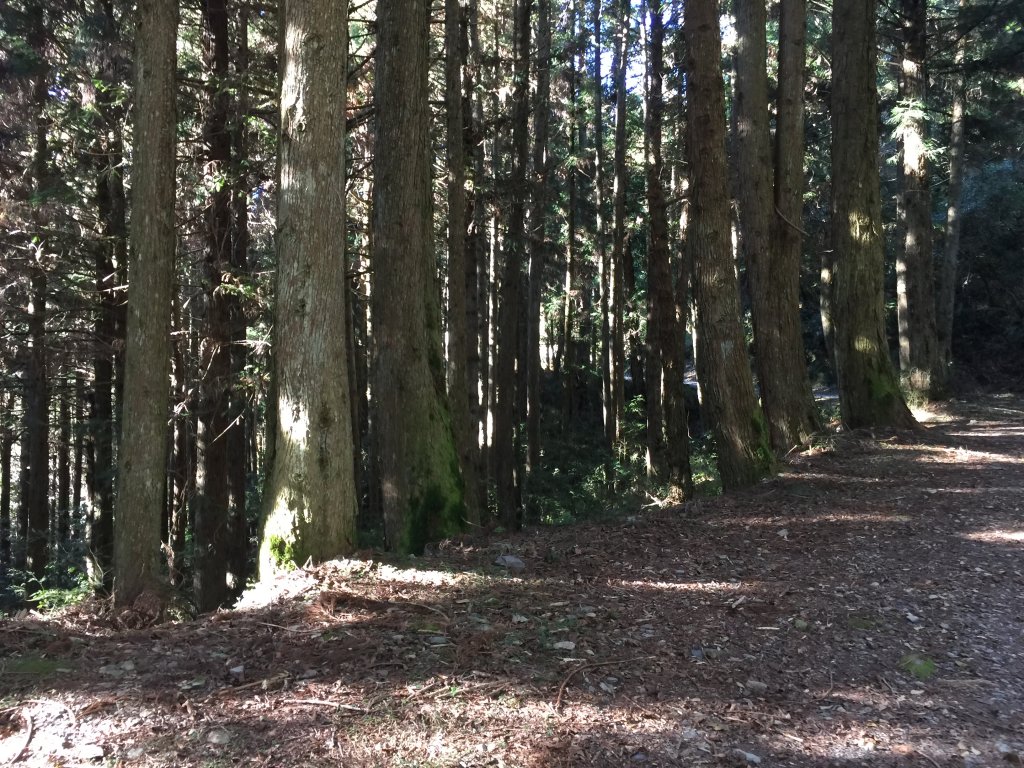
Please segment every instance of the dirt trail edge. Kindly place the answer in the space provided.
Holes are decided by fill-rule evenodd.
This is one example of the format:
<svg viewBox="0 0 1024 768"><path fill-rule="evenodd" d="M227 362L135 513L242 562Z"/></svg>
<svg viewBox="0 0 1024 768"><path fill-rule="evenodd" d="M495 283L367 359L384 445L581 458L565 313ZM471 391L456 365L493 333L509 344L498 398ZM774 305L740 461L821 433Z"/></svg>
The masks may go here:
<svg viewBox="0 0 1024 768"><path fill-rule="evenodd" d="M649 508L615 522L534 531L499 541L445 544L430 556L397 563L355 559L302 570L247 594L239 608L195 621L127 631L94 604L51 618L25 615L0 623L0 764L35 766L728 766L988 766L1024 764L1024 561L1024 400L995 396L953 405L946 415L917 433L840 435L791 460L784 473L745 493L669 509Z"/></svg>

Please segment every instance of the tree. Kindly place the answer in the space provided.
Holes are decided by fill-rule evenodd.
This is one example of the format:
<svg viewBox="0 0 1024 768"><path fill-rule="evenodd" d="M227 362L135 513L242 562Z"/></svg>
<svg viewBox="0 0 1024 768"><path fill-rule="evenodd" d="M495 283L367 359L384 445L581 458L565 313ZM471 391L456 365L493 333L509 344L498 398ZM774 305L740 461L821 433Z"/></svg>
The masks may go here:
<svg viewBox="0 0 1024 768"><path fill-rule="evenodd" d="M678 496L692 495L693 483L689 459L689 442L684 393L683 328L676 312L669 248L667 205L662 175L664 171L662 147L664 106L663 100L664 28L661 0L648 0L650 23L648 45L645 134L647 160L648 248L648 353L645 371L648 377L646 398L647 410L648 447L651 462L669 483Z"/></svg>
<svg viewBox="0 0 1024 768"><path fill-rule="evenodd" d="M175 163L176 129L175 80L178 9L176 0L139 0L135 38L135 97L131 236L123 424L114 528L115 597L120 604L130 604L145 592L156 591L162 579L159 572L160 524L165 494L167 434L171 348L170 327L175 249Z"/></svg>
<svg viewBox="0 0 1024 768"><path fill-rule="evenodd" d="M902 210L904 230L904 243L897 259L897 284L900 367L904 379L911 390L925 397L937 396L945 390L944 368L940 363L939 349L936 331L936 297L934 285L931 177L928 155L927 116L928 81L927 62L927 0L902 0L902 52L899 113L902 156Z"/></svg>
<svg viewBox="0 0 1024 768"><path fill-rule="evenodd" d="M730 240L730 222L725 141L725 108L720 56L719 12L717 0L690 0L684 16L688 76L687 127L687 149L691 172L691 209L687 245L692 251L697 324L697 368L702 390L702 406L709 419L715 439L723 488L728 490L753 484L771 468L772 461L763 416L757 404L740 319L739 295Z"/></svg>
<svg viewBox="0 0 1024 768"><path fill-rule="evenodd" d="M801 245L799 223L802 217L803 166L803 3L790 1L783 4L780 34L780 75L775 170L773 166L769 122L766 25L767 17L765 0L736 0L737 42L735 104L737 131L736 161L744 179L738 188L741 241L750 279L756 362L761 399L773 449L781 455L806 440L818 424L806 365L799 311L799 290Z"/></svg>
<svg viewBox="0 0 1024 768"><path fill-rule="evenodd" d="M832 140L832 259L831 310L834 333L834 355L843 423L850 429L869 427L909 428L916 424L903 398L889 353L884 326L883 268L884 262L878 159L875 25L875 0L836 0L833 10L833 49Z"/></svg>
<svg viewBox="0 0 1024 768"><path fill-rule="evenodd" d="M318 562L354 549L356 504L348 366L346 350L344 165L348 4L322 0L290 2L284 4L279 150L278 263L274 335L274 394L273 445L264 497L259 564L261 576L311 560Z"/></svg>
<svg viewBox="0 0 1024 768"><path fill-rule="evenodd" d="M376 117L372 238L374 344L375 356L371 384L375 399L375 446L377 477L388 544L394 550L419 553L426 542L453 535L463 527L465 511L460 463L446 395L441 336L441 314L434 266L430 169L428 62L429 3L425 0L399 0L378 6L378 41L375 86Z"/></svg>

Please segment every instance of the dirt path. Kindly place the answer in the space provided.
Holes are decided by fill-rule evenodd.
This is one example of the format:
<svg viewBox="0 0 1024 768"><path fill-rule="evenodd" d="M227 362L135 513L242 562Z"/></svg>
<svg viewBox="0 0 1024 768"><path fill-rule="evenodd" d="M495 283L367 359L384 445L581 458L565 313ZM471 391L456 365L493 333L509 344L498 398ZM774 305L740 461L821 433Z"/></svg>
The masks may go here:
<svg viewBox="0 0 1024 768"><path fill-rule="evenodd" d="M745 494L693 503L682 509L647 509L616 523L544 530L485 545L449 545L433 556L394 566L358 559L296 574L246 599L246 607L197 622L116 633L109 618L80 611L55 621L26 617L0 624L0 764L18 755L22 765L253 766L988 766L1021 764L1024 757L1024 563L1024 402L1015 398L989 398L971 405L955 404L946 419L921 433L874 441L854 434L794 460L785 473ZM497 555L521 557L526 569L516 574L492 564Z"/></svg>

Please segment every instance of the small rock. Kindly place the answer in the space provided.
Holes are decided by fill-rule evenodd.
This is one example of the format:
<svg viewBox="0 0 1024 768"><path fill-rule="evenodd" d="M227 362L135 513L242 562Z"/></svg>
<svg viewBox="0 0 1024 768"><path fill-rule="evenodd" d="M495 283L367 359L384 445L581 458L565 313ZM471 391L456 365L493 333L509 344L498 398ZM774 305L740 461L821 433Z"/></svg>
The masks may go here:
<svg viewBox="0 0 1024 768"><path fill-rule="evenodd" d="M703 649L699 648L692 648L690 652L690 658L699 661L704 660L705 656Z"/></svg>
<svg viewBox="0 0 1024 768"><path fill-rule="evenodd" d="M443 636L432 636L427 639L427 644L434 646L441 646L448 645L449 643L448 639Z"/></svg>
<svg viewBox="0 0 1024 768"><path fill-rule="evenodd" d="M133 747L127 751L127 757L133 760L141 758L145 753L144 749L140 747Z"/></svg>
<svg viewBox="0 0 1024 768"><path fill-rule="evenodd" d="M297 680L309 680L315 678L319 676L319 671L315 669L310 668L305 670L297 676Z"/></svg>
<svg viewBox="0 0 1024 768"><path fill-rule="evenodd" d="M513 555L501 555L495 559L494 564L516 573L521 572L526 568L525 563L519 558Z"/></svg>
<svg viewBox="0 0 1024 768"><path fill-rule="evenodd" d="M521 614L512 614L512 624L519 624L526 623L529 621L528 617Z"/></svg>
<svg viewBox="0 0 1024 768"><path fill-rule="evenodd" d="M136 667L134 661L128 660L123 662L119 665L121 669L126 672L130 672L134 671Z"/></svg>
<svg viewBox="0 0 1024 768"><path fill-rule="evenodd" d="M82 760L92 761L101 760L106 756L104 750L101 745L93 743L80 744L75 751L78 758Z"/></svg>
<svg viewBox="0 0 1024 768"><path fill-rule="evenodd" d="M231 739L231 735L227 730L220 728L215 728L208 733L207 738L207 742L214 745L222 746L229 743Z"/></svg>
<svg viewBox="0 0 1024 768"><path fill-rule="evenodd" d="M755 754L736 748L733 753L736 758L748 764L757 765L762 762L762 758Z"/></svg>
<svg viewBox="0 0 1024 768"><path fill-rule="evenodd" d="M920 617L910 612L909 611L906 615L907 620L912 623L917 623L920 621Z"/></svg>
<svg viewBox="0 0 1024 768"><path fill-rule="evenodd" d="M239 665L229 669L229 674L233 677L240 679L244 677L245 668L244 665Z"/></svg>
<svg viewBox="0 0 1024 768"><path fill-rule="evenodd" d="M789 533L788 529L784 528L777 532L777 535L784 540L788 540Z"/></svg>
<svg viewBox="0 0 1024 768"><path fill-rule="evenodd" d="M797 630L802 631L806 631L809 627L809 623L803 619L797 618L794 622L794 626Z"/></svg>
<svg viewBox="0 0 1024 768"><path fill-rule="evenodd" d="M753 693L760 694L767 692L768 688L768 684L757 680L751 679L746 682L745 686L747 690Z"/></svg>
<svg viewBox="0 0 1024 768"><path fill-rule="evenodd" d="M571 641L560 641L553 644L552 648L559 650L564 650L571 651L576 649L576 643Z"/></svg>

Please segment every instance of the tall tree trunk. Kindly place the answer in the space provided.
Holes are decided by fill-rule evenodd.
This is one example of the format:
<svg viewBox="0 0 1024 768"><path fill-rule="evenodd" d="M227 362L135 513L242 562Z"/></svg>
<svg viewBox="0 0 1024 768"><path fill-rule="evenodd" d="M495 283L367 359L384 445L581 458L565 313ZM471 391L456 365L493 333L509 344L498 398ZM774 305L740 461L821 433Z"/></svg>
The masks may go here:
<svg viewBox="0 0 1024 768"><path fill-rule="evenodd" d="M944 367L940 365L936 326L936 298L934 284L931 182L927 152L927 0L902 0L903 53L900 86L902 173L902 209L905 229L903 247L897 260L897 298L901 372L909 389L925 397L940 395L945 388Z"/></svg>
<svg viewBox="0 0 1024 768"><path fill-rule="evenodd" d="M10 421L9 414L13 400L12 396L4 395L0 400L4 408L3 412L0 416L0 567L6 567L11 565L11 516L12 458L14 438L13 430L9 427Z"/></svg>
<svg viewBox="0 0 1024 768"><path fill-rule="evenodd" d="M48 238L40 236L35 262L29 266L28 347L26 351L24 377L24 423L26 452L21 455L24 495L21 500L27 520L26 565L38 579L43 577L49 557L49 390L46 347L46 328L48 285L45 256ZM49 66L46 59L46 33L43 5L32 3L28 9L30 20L28 43L35 56L35 65L32 77L32 103L35 134L31 170L35 199L45 199L52 193L49 162L48 126L45 115L50 75ZM44 224L42 213L38 208L33 214L33 225L42 229Z"/></svg>
<svg viewBox="0 0 1024 768"><path fill-rule="evenodd" d="M522 372L516 372L517 346L523 329L519 327L521 313L523 270L526 252L525 229L526 208L529 191L526 174L528 155L530 12L531 0L517 0L514 33L514 79L512 141L513 149L512 194L498 322L498 339L499 349L495 374L496 398L493 443L493 453L499 517L509 529L517 529L521 524L518 487L521 480L517 471L516 441L517 402Z"/></svg>
<svg viewBox="0 0 1024 768"><path fill-rule="evenodd" d="M282 21L282 73L280 107L277 306L275 323L273 419L267 426L274 434L265 492L260 551L260 574L349 553L355 546L357 500L354 480L352 427L346 342L348 324L345 315L345 131L348 4L344 1L314 0L285 3Z"/></svg>
<svg viewBox="0 0 1024 768"><path fill-rule="evenodd" d="M551 25L550 0L538 0L537 26L537 51L536 58L533 172L533 195L530 219L530 252L527 339L528 350L527 373L528 406L527 415L527 465L531 473L537 471L540 465L541 375L540 335L541 317L541 297L547 246L546 225L550 203L549 184L550 167L548 156L550 102L551 40Z"/></svg>
<svg viewBox="0 0 1024 768"><path fill-rule="evenodd" d="M579 357L578 300L583 291L579 288L578 267L580 257L578 235L580 207L580 167L582 151L582 128L579 111L579 78L585 70L581 0L571 0L570 19L570 42L567 52L565 75L569 104L569 152L567 218L567 248L562 319L562 334L565 344L562 367L562 426L567 429L573 425L578 411L577 391L579 372Z"/></svg>
<svg viewBox="0 0 1024 768"><path fill-rule="evenodd" d="M755 397L740 318L739 296L730 238L730 221L726 151L724 90L720 65L719 9L716 0L691 0L687 6L684 20L688 77L687 148L691 172L691 209L687 245L692 251L698 332L697 365L703 395L702 412L708 415L718 451L718 464L724 490L752 485L770 469L772 462L766 427Z"/></svg>
<svg viewBox="0 0 1024 768"><path fill-rule="evenodd" d="M85 414L86 392L84 377L81 372L76 372L74 380L75 385L74 394L73 423L73 452L71 498L71 538L80 538L82 533L82 498L85 458Z"/></svg>
<svg viewBox="0 0 1024 768"><path fill-rule="evenodd" d="M765 0L736 0L737 42L735 111L737 127L736 166L743 180L738 186L741 240L749 275L758 380L772 448L781 455L807 439L817 426L817 418L810 386L799 314L799 290L801 245L799 227L802 211L803 171L803 68L804 64L802 0L788 1L783 8L784 33L780 40L780 80L775 189L773 197L773 169L769 123L766 26L767 18Z"/></svg>
<svg viewBox="0 0 1024 768"><path fill-rule="evenodd" d="M467 493L476 493L476 497L467 508L471 515L474 505L482 519L486 514L487 494L487 471L485 454L481 447L481 435L485 434L486 414L486 387L483 374L489 345L486 339L488 295L486 288L487 270L487 212L483 190L485 180L485 153L484 98L480 87L483 73L478 0L470 0L466 17L466 64L464 74L463 94L468 103L463 109L467 125L464 135L466 146L472 169L472 186L467 198L467 220L470 225L465 265L467 341L467 366L466 371L474 467L475 483L467 474Z"/></svg>
<svg viewBox="0 0 1024 768"><path fill-rule="evenodd" d="M120 605L128 605L145 592L156 591L161 580L159 560L162 508L165 496L167 431L171 348L170 326L175 254L175 153L176 125L175 82L178 9L175 0L140 0L137 7L138 21L135 37L135 103L131 235L130 285L128 307L123 416L124 431L121 440L114 539L115 597Z"/></svg>
<svg viewBox="0 0 1024 768"><path fill-rule="evenodd" d="M657 473L667 481L676 496L689 496L693 491L684 390L683 328L676 312L669 247L667 204L663 181L664 55L664 27L661 0L648 0L650 23L648 47L645 130L647 153L647 196L649 215L648 270L648 312L647 409L648 449Z"/></svg>
<svg viewBox="0 0 1024 768"><path fill-rule="evenodd" d="M241 384L248 359L247 328L246 313L240 298L234 298L228 306L228 323L230 331L230 403L228 432L225 436L229 458L228 477L228 504L227 569L226 580L231 594L238 597L244 588L248 572L249 533L247 495L249 465L242 457L246 455L253 412ZM232 178L234 186L231 203L232 236L230 264L233 284L244 285L250 278L249 255L249 203L253 183L248 168L250 136L246 117L249 110L249 52L248 35L249 9L243 5L239 10L237 24L237 46L234 59L236 90L232 136Z"/></svg>
<svg viewBox="0 0 1024 768"><path fill-rule="evenodd" d="M961 209L964 175L966 82L963 67L968 35L961 33L955 56L955 71L953 75L948 171L949 175L948 196L943 249L938 271L936 308L939 363L942 367L944 380L948 383L953 369L952 340L956 292L957 270L962 222ZM966 7L966 0L960 0L959 9L961 18Z"/></svg>
<svg viewBox="0 0 1024 768"><path fill-rule="evenodd" d="M611 319L610 326L612 358L611 397L615 415L614 441L620 440L625 417L625 329L624 324L628 268L627 264L625 215L627 175L626 160L626 132L627 100L626 77L630 23L630 0L619 0L616 36L612 68L615 97L614 147L613 168L613 235L610 271Z"/></svg>
<svg viewBox="0 0 1024 768"><path fill-rule="evenodd" d="M199 402L197 412L199 426L195 505L193 593L197 609L204 613L220 607L227 599L226 578L229 525L228 448L227 434L232 425L231 380L231 316L237 302L222 285L225 278L230 279L230 261L232 257L232 184L224 179L231 174L231 136L228 125L230 103L228 76L229 63L228 12L226 0L204 0L202 7L203 27L203 53L208 82L203 124L204 174L209 178L222 180L211 191L205 210L205 251L202 269L205 312L201 326Z"/></svg>
<svg viewBox="0 0 1024 768"><path fill-rule="evenodd" d="M885 337L883 283L884 261L878 158L875 25L875 0L835 0L833 13L832 172L832 218L833 260L831 302L834 331L834 354L843 422L849 429L877 427L912 427L915 423L901 393Z"/></svg>
<svg viewBox="0 0 1024 768"><path fill-rule="evenodd" d="M467 367L470 350L476 347L475 340L471 346L467 318L466 186L465 121L462 89L464 60L462 10L459 0L445 0L445 79L448 228L448 389L452 425L465 483L464 501L468 520L475 525L480 523L476 473L476 433L471 422L470 405L470 384Z"/></svg>
<svg viewBox="0 0 1024 768"><path fill-rule="evenodd" d="M611 484L611 450L617 438L618 430L614 397L614 374L612 348L612 325L611 268L605 233L605 189L604 170L605 160L604 137L604 98L602 74L602 0L594 0L592 17L594 86L593 94L594 110L594 197L595 211L594 236L599 274L600 311L601 315L600 338L600 355L602 386L602 400L605 437L609 450L606 466L606 482Z"/></svg>
<svg viewBox="0 0 1024 768"><path fill-rule="evenodd" d="M390 548L404 552L421 552L426 542L454 535L464 526L465 506L460 461L446 395L441 332L441 312L434 265L432 225L430 123L428 79L429 2L425 0L398 0L379 6L377 64L375 84L376 122L373 211L373 311L376 352L372 387L376 405L376 456L386 534Z"/></svg>
<svg viewBox="0 0 1024 768"><path fill-rule="evenodd" d="M67 545L70 538L71 516L71 460L72 438L71 408L70 401L71 391L66 382L60 393L58 412L57 481L56 511L56 529L55 550Z"/></svg>

